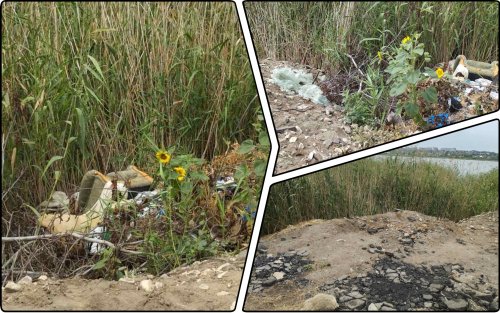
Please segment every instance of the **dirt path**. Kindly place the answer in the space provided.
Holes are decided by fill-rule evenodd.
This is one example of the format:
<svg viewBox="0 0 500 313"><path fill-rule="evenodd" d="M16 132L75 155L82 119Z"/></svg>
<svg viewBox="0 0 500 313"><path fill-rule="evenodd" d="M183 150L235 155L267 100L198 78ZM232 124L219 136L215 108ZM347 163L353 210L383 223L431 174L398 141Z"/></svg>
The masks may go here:
<svg viewBox="0 0 500 313"><path fill-rule="evenodd" d="M340 304L340 310L349 310L350 304L358 310L366 310L371 301L385 302L396 304L409 295L401 294L396 297L392 292L404 290L404 286L411 286L410 290L418 287L413 280L426 279L442 279L440 283L444 289L432 290L430 282L420 289L431 292L433 300L426 301L415 298L414 303L408 302L398 308L425 309L434 305L434 310L443 309L461 296L468 306L469 298L486 309L493 301L498 306L498 281L499 277L498 250L498 212L487 213L458 223L432 217L410 211L401 211L350 219L314 220L296 225L261 239L261 260L266 258L266 254L279 255L301 250L313 264L303 266L303 273L292 273L286 269L272 268L269 273L280 271L286 273L282 279L269 284L255 277L257 268L253 268L250 291L244 307L249 310L299 310L306 299L323 292L335 295ZM465 291L484 295L480 299L465 295ZM399 275L388 268L394 263ZM352 299L359 290L361 299ZM386 283L382 291L381 282ZM286 258L289 263L297 262ZM399 273L404 268L407 273ZM440 277L440 271L446 273Z"/></svg>
<svg viewBox="0 0 500 313"><path fill-rule="evenodd" d="M284 61L276 61L268 59L261 60L260 66L273 119L279 142L280 148L274 173L278 174L309 165L324 160L330 159L412 135L420 132L412 120L406 120L391 127L384 125L380 128L376 128L348 123L345 117L345 111L341 103L333 103L327 107L316 104L292 92L288 93L281 90L279 86L273 83L271 79L272 71L276 68L287 67L312 73L314 77L319 77L324 74L320 70ZM469 104L467 108L450 115L450 122L453 123L476 116L474 106ZM498 108L498 103L494 109Z"/></svg>
<svg viewBox="0 0 500 313"><path fill-rule="evenodd" d="M24 286L23 290L15 293L8 293L2 290L2 310L34 310L38 311L69 310L80 310L101 311L106 310L135 311L208 310L226 311L233 309L239 288L246 254L246 250L235 257L223 257L197 262L187 267L179 268L163 276L152 278L153 283L160 283L152 292L148 293L139 287L141 281L148 277L135 277L132 282L100 280L88 280L79 278L55 280L50 279L43 281L39 280Z"/></svg>

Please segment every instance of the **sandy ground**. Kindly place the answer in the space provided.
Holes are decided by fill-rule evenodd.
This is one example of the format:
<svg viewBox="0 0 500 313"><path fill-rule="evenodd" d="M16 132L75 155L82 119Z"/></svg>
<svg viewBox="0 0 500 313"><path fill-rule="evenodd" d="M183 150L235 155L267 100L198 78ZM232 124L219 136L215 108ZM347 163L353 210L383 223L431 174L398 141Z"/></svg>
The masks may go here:
<svg viewBox="0 0 500 313"><path fill-rule="evenodd" d="M2 292L2 310L12 310L21 311L30 310L43 311L66 310L104 311L108 310L129 311L170 311L174 310L199 311L224 311L233 310L240 284L246 254L246 250L235 257L220 257L194 263L187 267L179 268L163 276L152 278L153 283L160 282L163 286L149 293L139 288L140 282L147 277L135 277L134 282L112 281L100 279L96 280L89 280L78 278L56 280L36 281L29 285L25 285L22 291L13 293Z"/></svg>
<svg viewBox="0 0 500 313"><path fill-rule="evenodd" d="M411 264L441 265L446 263L461 264L472 280L477 279L483 274L484 288L490 286L498 290L499 269L498 250L498 211L476 216L458 223L443 219L439 219L410 211L402 211L348 219L314 220L289 227L277 233L261 238L260 242L268 248L268 253L274 254L295 250L307 249L309 257L314 263L312 269L304 273L301 278L309 280L308 285L299 287L291 280L284 280L259 292L249 293L245 303L245 310L299 310L306 299L320 292L318 287L332 282L341 277L355 277L360 274L366 274L372 267L376 260L386 256L382 254L368 252L366 248L371 244L381 246L384 250L396 253L401 261ZM405 233L415 237L415 243L408 255L404 253L400 238Z"/></svg>
<svg viewBox="0 0 500 313"><path fill-rule="evenodd" d="M314 103L292 92L288 93L281 90L279 86L271 81L272 72L275 68L288 67L295 69L300 69L313 74L313 77L319 77L324 74L320 69L316 69L284 61L265 59L260 61L260 67L280 147L277 161L273 174L279 174L322 161L334 158L412 135L421 132L413 121L408 119L396 125L384 125L379 128L348 123L345 118L345 110L341 103L332 103L328 108ZM477 116L472 106L450 115L450 122L454 123ZM498 102L494 109L498 109Z"/></svg>

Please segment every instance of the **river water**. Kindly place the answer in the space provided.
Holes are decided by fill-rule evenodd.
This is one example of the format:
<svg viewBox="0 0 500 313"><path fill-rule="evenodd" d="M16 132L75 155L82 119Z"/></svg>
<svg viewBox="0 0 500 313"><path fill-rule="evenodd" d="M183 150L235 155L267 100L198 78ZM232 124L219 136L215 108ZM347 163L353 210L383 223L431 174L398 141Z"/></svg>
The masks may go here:
<svg viewBox="0 0 500 313"><path fill-rule="evenodd" d="M488 172L494 169L498 170L499 165L499 161L470 160L460 159L439 158L419 157L414 157L398 156L398 159L403 161L410 162L412 161L423 162L421 161L428 162L456 169L461 175L474 174L478 174ZM393 156L377 155L374 159L384 159L390 157L394 158Z"/></svg>

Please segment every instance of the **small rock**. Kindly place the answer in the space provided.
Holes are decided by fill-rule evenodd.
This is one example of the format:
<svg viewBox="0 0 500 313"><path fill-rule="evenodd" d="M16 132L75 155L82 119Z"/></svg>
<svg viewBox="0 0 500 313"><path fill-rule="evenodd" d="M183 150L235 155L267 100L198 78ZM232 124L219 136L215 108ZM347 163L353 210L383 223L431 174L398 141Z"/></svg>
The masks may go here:
<svg viewBox="0 0 500 313"><path fill-rule="evenodd" d="M229 292L225 291L221 291L216 294L218 296L225 296L229 295Z"/></svg>
<svg viewBox="0 0 500 313"><path fill-rule="evenodd" d="M385 306L383 306L379 309L382 311L395 311L397 310L391 307Z"/></svg>
<svg viewBox="0 0 500 313"><path fill-rule="evenodd" d="M25 276L17 282L20 285L28 285L32 283L32 277L28 276Z"/></svg>
<svg viewBox="0 0 500 313"><path fill-rule="evenodd" d="M462 299L454 299L450 300L444 300L445 304L449 310L454 311L464 311L467 307L468 303L466 300Z"/></svg>
<svg viewBox="0 0 500 313"><path fill-rule="evenodd" d="M38 277L38 280L43 281L45 281L49 278L45 275L42 275Z"/></svg>
<svg viewBox="0 0 500 313"><path fill-rule="evenodd" d="M277 279L273 276L270 277L262 282L262 286L272 286L275 282L276 284Z"/></svg>
<svg viewBox="0 0 500 313"><path fill-rule="evenodd" d="M499 307L499 300L498 296L490 303L489 310L494 311L498 311Z"/></svg>
<svg viewBox="0 0 500 313"><path fill-rule="evenodd" d="M135 280L133 278L127 277L123 277L119 279L120 282L133 283L131 284L135 283Z"/></svg>
<svg viewBox="0 0 500 313"><path fill-rule="evenodd" d="M148 274L147 277L147 279L151 279L150 280L154 279L155 276L151 274Z"/></svg>
<svg viewBox="0 0 500 313"><path fill-rule="evenodd" d="M164 284L161 282L155 282L154 287L155 285L155 289L159 289L163 288Z"/></svg>
<svg viewBox="0 0 500 313"><path fill-rule="evenodd" d="M468 306L467 310L470 311L486 311L484 310L486 309L479 305L471 299L468 299Z"/></svg>
<svg viewBox="0 0 500 313"><path fill-rule="evenodd" d="M376 228L371 228L371 227L367 229L367 232L370 234L374 234L378 232L378 229Z"/></svg>
<svg viewBox="0 0 500 313"><path fill-rule="evenodd" d="M443 285L439 284L432 284L429 286L429 290L432 292L435 292L436 293L441 291L444 287Z"/></svg>
<svg viewBox="0 0 500 313"><path fill-rule="evenodd" d="M293 143L297 141L297 137L291 137L289 140L290 143Z"/></svg>
<svg viewBox="0 0 500 313"><path fill-rule="evenodd" d="M152 281L153 280L148 279L147 280L143 280L140 282L140 286L144 291L148 293L153 291L155 287Z"/></svg>
<svg viewBox="0 0 500 313"><path fill-rule="evenodd" d="M205 284L201 284L200 283L199 288L203 290L208 290L209 288L209 286Z"/></svg>
<svg viewBox="0 0 500 313"><path fill-rule="evenodd" d="M346 306L351 310L355 310L362 307L365 303L365 300L359 299L354 299L345 303Z"/></svg>
<svg viewBox="0 0 500 313"><path fill-rule="evenodd" d="M377 311L379 310L377 306L373 303L371 303L368 307L368 311Z"/></svg>
<svg viewBox="0 0 500 313"><path fill-rule="evenodd" d="M320 293L311 298L306 300L302 308L303 311L332 311L336 310L339 306L337 302L335 296L331 295Z"/></svg>
<svg viewBox="0 0 500 313"><path fill-rule="evenodd" d="M339 299L339 300L341 303L346 302L352 299L351 297L347 296L343 295L345 296L341 296Z"/></svg>
<svg viewBox="0 0 500 313"><path fill-rule="evenodd" d="M23 286L12 281L8 281L6 285L4 290L8 293L18 292L22 290Z"/></svg>
<svg viewBox="0 0 500 313"><path fill-rule="evenodd" d="M348 296L352 298L357 299L363 298L363 295L357 291L355 291L348 294Z"/></svg>
<svg viewBox="0 0 500 313"><path fill-rule="evenodd" d="M433 303L431 302L424 302L424 307L427 308L431 308L433 305Z"/></svg>
<svg viewBox="0 0 500 313"><path fill-rule="evenodd" d="M424 294L423 297L423 299L428 300L432 300L433 299L432 295L428 294Z"/></svg>
<svg viewBox="0 0 500 313"><path fill-rule="evenodd" d="M370 248L369 247L368 252L372 254L376 253L376 249L372 248Z"/></svg>
<svg viewBox="0 0 500 313"><path fill-rule="evenodd" d="M275 279L276 277L276 281L277 279L278 281L284 278L285 274L284 272L275 272L272 274Z"/></svg>

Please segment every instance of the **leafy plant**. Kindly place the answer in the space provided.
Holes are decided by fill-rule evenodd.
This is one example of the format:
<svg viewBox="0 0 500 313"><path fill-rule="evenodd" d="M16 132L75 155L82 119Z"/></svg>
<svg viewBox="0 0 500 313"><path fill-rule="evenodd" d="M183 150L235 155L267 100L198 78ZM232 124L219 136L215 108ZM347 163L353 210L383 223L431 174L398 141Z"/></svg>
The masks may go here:
<svg viewBox="0 0 500 313"><path fill-rule="evenodd" d="M391 75L387 82L391 84L391 88L389 92L389 96L396 97L408 92L408 98L405 102L401 103L398 109L399 113L404 109L407 116L413 119L418 124L422 126L426 123L419 111L418 99L422 98L427 104L431 104L437 102L437 90L433 87L429 87L421 91L417 91L417 85L427 77L420 70L424 63L430 61L430 54L424 50L424 44L418 42L421 34L417 33L410 37L408 36L403 39L400 45L396 48L387 68L385 71ZM427 70L427 74L436 77L437 75Z"/></svg>

